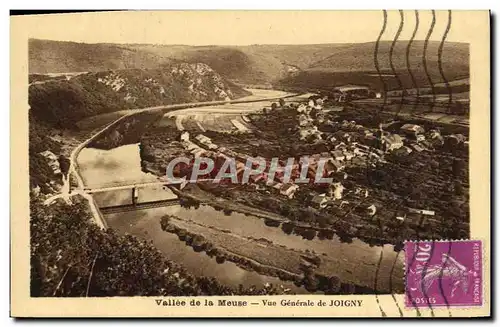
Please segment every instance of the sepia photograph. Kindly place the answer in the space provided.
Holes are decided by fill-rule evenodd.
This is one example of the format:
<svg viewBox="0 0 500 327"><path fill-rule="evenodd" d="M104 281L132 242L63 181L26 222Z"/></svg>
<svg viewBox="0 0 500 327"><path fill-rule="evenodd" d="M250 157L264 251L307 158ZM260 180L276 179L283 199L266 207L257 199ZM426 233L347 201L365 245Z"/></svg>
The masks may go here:
<svg viewBox="0 0 500 327"><path fill-rule="evenodd" d="M484 308L488 301L486 287L490 216L472 215L472 192L482 193L480 178L472 177L472 153L487 164L484 177L489 176L489 144L471 136L473 126L489 135L489 107L472 98L474 87L483 87L474 96L489 94L489 66L472 69L471 57L479 52L473 48L471 26L489 26L489 13L447 10L380 10L376 11L175 11L59 14L18 17L41 27L26 33L27 60L23 72L27 109L25 115L29 189L29 216L23 220L29 243L28 280L30 298L108 298L151 297L150 306L176 306L192 297L216 297L203 305L219 307L309 307L325 305L331 310L358 307L359 315L404 315L458 307ZM485 53L489 63L488 44L478 44ZM389 310L380 302L382 298L392 303ZM72 22L98 29L76 28Z"/></svg>

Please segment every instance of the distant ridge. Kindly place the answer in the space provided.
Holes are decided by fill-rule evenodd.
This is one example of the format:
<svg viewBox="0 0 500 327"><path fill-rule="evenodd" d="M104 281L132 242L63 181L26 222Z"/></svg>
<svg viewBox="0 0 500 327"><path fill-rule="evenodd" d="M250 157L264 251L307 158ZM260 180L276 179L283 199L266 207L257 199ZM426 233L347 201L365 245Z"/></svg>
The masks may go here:
<svg viewBox="0 0 500 327"><path fill-rule="evenodd" d="M373 60L374 42L349 44L274 45L223 46L154 45L144 44L91 44L31 39L29 43L29 73L38 73L92 71L138 68L142 69L157 68L176 62L205 63L227 79L244 84L272 83L305 73L309 76L318 73L375 71ZM452 78L459 77L466 78L469 74L469 44L446 42L443 49L443 67L445 74ZM439 77L437 51L440 41L430 41L428 47L428 67L431 75ZM412 69L421 71L424 41L414 41L410 53L410 61ZM394 52L394 65L397 71L406 71L405 53L408 41L397 42ZM379 47L380 51L378 56L381 70L386 71L390 70L389 57L391 41L382 41Z"/></svg>

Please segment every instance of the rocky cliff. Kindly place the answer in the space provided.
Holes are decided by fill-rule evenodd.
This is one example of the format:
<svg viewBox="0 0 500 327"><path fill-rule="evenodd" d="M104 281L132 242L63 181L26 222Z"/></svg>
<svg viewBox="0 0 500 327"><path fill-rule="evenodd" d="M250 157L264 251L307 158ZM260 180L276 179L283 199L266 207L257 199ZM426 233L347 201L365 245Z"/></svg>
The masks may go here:
<svg viewBox="0 0 500 327"><path fill-rule="evenodd" d="M50 79L32 83L29 89L29 104L34 115L38 118L60 127L70 127L83 118L104 113L126 109L143 108L162 105L181 103L235 99L250 94L246 91L223 78L206 64L198 63L181 63L169 65L158 69L141 69L115 70L86 73L73 76L69 76L65 79Z"/></svg>

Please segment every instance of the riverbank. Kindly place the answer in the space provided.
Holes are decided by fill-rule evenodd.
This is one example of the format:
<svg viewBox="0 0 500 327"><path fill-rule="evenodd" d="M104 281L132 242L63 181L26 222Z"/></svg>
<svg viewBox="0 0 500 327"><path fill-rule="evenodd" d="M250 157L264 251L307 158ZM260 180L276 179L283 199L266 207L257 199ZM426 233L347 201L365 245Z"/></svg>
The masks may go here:
<svg viewBox="0 0 500 327"><path fill-rule="evenodd" d="M320 274L318 268L322 265L323 257L310 252L300 251L289 249L282 245L278 245L264 237L258 239L234 234L229 230L221 230L214 227L201 224L189 219L184 219L174 216L163 216L160 223L163 231L177 235L179 239L194 249L195 252L204 252L218 263L223 263L227 260L233 262L245 270L257 272L264 275L276 277L283 281L292 281L297 286L302 286L310 292L322 292L326 294L373 294L375 290L371 287L353 284L349 281L344 281L337 276L329 274ZM377 289L381 293L387 293L391 290L383 289Z"/></svg>

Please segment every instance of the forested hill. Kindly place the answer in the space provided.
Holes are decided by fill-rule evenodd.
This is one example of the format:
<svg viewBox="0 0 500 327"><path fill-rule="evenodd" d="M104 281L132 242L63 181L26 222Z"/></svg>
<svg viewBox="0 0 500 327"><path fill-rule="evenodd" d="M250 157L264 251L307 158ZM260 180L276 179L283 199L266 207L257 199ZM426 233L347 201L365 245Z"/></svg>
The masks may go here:
<svg viewBox="0 0 500 327"><path fill-rule="evenodd" d="M29 70L30 74L35 73L41 74L50 73L100 71L108 70L131 69L140 69L157 68L164 64L171 64L172 60L155 54L128 48L113 44L91 44L72 42L66 42L46 40L29 39Z"/></svg>
<svg viewBox="0 0 500 327"><path fill-rule="evenodd" d="M31 39L29 45L29 74L47 73L80 72L137 68L156 68L176 62L205 63L227 79L244 84L275 83L301 72L309 76L315 76L312 83L319 83L324 73L331 74L341 72L375 72L374 59L375 42L344 44L333 43L328 44L274 45L223 46L197 46L175 45L139 44L91 44ZM468 77L469 65L469 45L465 43L445 42L441 58L444 73L451 80L458 76L462 78ZM426 58L429 74L434 78L439 78L438 55L440 41L428 41ZM416 40L410 45L409 60L414 71L423 71L423 60L424 41ZM406 71L406 51L408 47L408 41L402 40L397 42L393 50L393 66L398 71ZM378 57L380 70L391 71L389 57L392 41L380 41Z"/></svg>
<svg viewBox="0 0 500 327"><path fill-rule="evenodd" d="M139 69L117 70L87 73L78 75L69 79L56 79L31 83L29 90L29 103L32 113L36 118L62 128L72 128L79 120L91 116L125 109L142 108L161 105L181 103L233 99L248 95L247 91L226 80L205 64L194 64L182 63L169 65L156 69Z"/></svg>

